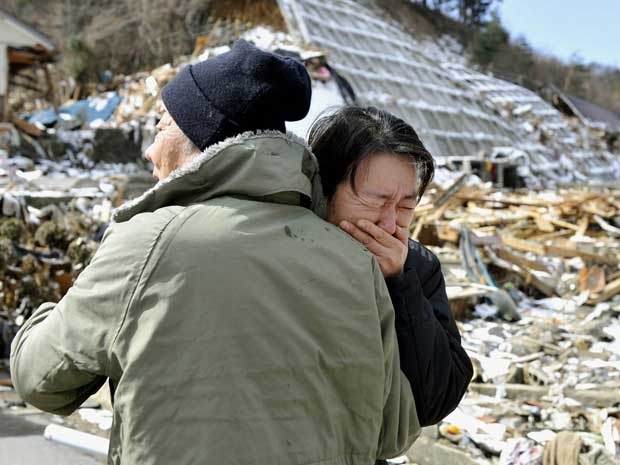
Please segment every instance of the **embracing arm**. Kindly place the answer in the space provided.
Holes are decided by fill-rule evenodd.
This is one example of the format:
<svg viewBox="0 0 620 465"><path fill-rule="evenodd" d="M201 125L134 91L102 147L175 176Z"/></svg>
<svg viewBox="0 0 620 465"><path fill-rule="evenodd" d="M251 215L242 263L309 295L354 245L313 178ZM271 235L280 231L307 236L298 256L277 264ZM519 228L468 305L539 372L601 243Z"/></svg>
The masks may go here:
<svg viewBox="0 0 620 465"><path fill-rule="evenodd" d="M111 347L122 323L145 264L161 229L161 225L153 223L129 226L125 223L111 226L93 260L80 275L65 297L57 304L49 303L41 305L20 330L13 341L10 360L12 381L18 394L22 399L43 410L58 414L68 415L100 387L111 374Z"/></svg>
<svg viewBox="0 0 620 465"><path fill-rule="evenodd" d="M386 280L396 315L396 328L402 369L411 384L421 426L436 424L457 407L464 394L471 379L473 372L471 361L462 346L460 336L447 299L444 280L438 259L430 251L414 241L409 241L409 250L403 274Z"/></svg>

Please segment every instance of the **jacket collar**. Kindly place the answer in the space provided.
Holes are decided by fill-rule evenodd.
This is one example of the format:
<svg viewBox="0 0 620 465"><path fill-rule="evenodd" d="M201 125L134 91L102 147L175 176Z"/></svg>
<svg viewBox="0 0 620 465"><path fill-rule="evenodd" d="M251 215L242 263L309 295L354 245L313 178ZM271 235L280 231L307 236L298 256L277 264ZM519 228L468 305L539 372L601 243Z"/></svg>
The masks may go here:
<svg viewBox="0 0 620 465"><path fill-rule="evenodd" d="M138 213L152 212L159 208L171 205L187 205L226 195L241 196L278 202L281 197L287 204L293 196L276 194L293 193L302 194L312 200L312 208L317 212L325 209L316 159L305 141L292 133L284 133L277 131L262 131L260 132L247 132L224 140L207 148L199 155L174 171L165 179L159 182L139 197L122 205L113 212L113 220L117 222L127 221Z"/></svg>

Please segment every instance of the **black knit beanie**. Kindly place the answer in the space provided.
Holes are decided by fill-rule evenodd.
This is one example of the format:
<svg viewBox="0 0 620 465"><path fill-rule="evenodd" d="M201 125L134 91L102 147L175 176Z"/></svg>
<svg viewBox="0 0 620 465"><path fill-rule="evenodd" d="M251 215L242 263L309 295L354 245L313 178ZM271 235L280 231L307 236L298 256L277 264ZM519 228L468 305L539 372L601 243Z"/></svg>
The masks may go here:
<svg viewBox="0 0 620 465"><path fill-rule="evenodd" d="M266 130L285 131L285 121L296 121L304 118L309 110L311 97L311 80L303 64L295 59L266 52L243 40L237 40L229 52L183 68L162 90L162 98L168 112L187 137L202 151L208 146L245 131Z"/></svg>

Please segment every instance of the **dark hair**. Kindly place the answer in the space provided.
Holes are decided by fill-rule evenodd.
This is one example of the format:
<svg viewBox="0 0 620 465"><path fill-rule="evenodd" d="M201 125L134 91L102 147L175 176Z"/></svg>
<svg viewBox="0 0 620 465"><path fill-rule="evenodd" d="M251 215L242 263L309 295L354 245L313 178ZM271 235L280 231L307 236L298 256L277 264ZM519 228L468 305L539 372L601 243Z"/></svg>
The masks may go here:
<svg viewBox="0 0 620 465"><path fill-rule="evenodd" d="M355 176L360 163L366 158L374 154L387 153L409 157L415 166L418 179L417 201L421 198L434 173L434 165L432 156L424 146L413 128L403 120L386 111L371 107L362 107L354 105L346 105L334 112L320 117L313 124L309 134L309 142L318 161L324 195L327 199L331 199L340 183L347 180L355 191Z"/></svg>

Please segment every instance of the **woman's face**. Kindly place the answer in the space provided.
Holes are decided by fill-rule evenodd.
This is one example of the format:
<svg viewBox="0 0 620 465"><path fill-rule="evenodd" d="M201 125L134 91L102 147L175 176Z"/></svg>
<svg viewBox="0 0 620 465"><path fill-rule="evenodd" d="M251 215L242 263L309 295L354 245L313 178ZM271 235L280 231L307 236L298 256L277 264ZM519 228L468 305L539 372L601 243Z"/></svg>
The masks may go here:
<svg viewBox="0 0 620 465"><path fill-rule="evenodd" d="M348 180L341 182L328 203L328 221L337 225L344 219L356 225L358 220L363 219L373 222L391 235L395 235L396 227L408 228L413 218L414 209L416 205L417 179L415 167L409 159L403 156L381 153L368 157L361 162L356 173L355 185L356 193L352 188Z"/></svg>

